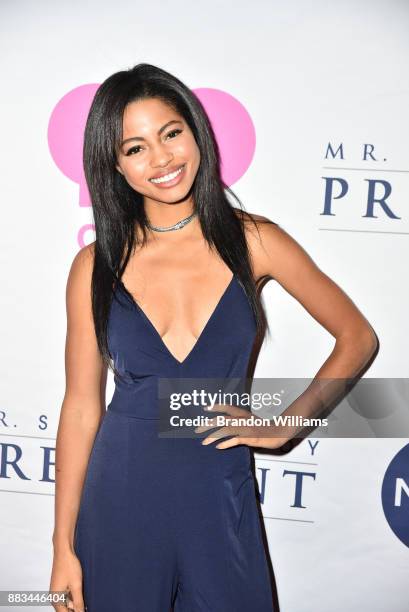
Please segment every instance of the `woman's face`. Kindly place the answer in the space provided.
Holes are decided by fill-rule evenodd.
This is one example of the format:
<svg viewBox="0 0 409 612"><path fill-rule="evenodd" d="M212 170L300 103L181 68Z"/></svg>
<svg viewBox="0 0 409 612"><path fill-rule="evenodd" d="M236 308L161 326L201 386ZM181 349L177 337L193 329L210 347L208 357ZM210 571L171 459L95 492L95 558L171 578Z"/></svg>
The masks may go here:
<svg viewBox="0 0 409 612"><path fill-rule="evenodd" d="M183 118L168 105L156 98L150 98L129 103L125 109L123 120L123 136L117 160L117 170L122 173L129 185L136 191L144 196L144 201L149 200L171 203L183 200L189 192L196 176L200 161L200 153L192 132Z"/></svg>

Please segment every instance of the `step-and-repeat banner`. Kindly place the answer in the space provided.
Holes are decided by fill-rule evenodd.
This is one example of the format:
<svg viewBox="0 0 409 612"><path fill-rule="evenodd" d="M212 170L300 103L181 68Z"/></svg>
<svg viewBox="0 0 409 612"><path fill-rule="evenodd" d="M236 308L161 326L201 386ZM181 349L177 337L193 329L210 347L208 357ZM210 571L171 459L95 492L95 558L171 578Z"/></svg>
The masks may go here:
<svg viewBox="0 0 409 612"><path fill-rule="evenodd" d="M343 288L372 324L380 340L380 350L364 378L407 379L409 214L408 101L409 3L396 0L348 2L288 1L179 3L93 0L86 2L3 2L0 8L2 84L1 132L3 225L1 254L2 274L0 441L0 517L1 525L0 590L48 590L52 560L52 535L54 515L55 439L64 391L65 289L69 267L78 249L94 240L92 212L82 169L81 149L85 119L97 85L112 73L146 61L177 75L199 95L213 124L222 155L224 179L242 200L247 210L274 219L304 247L320 268ZM285 454L255 452L257 482L281 612L405 612L408 608L407 579L409 568L409 443L406 427L386 439L375 434L331 439L311 436ZM334 339L277 283L271 280L262 291L272 333L262 346L254 376L312 378L334 347ZM107 401L112 397L113 379L108 376ZM386 393L384 403L385 417L390 402Z"/></svg>

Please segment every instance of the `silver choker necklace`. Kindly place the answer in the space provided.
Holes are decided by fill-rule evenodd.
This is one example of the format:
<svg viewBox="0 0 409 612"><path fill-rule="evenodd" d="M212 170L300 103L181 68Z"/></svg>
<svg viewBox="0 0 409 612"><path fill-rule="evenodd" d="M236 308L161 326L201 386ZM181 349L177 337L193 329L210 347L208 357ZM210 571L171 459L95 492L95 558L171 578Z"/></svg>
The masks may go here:
<svg viewBox="0 0 409 612"><path fill-rule="evenodd" d="M186 225L197 215L197 211L195 211L189 216L176 223L177 224L167 227L159 227L151 225L147 220L147 224L148 228L154 231L160 232L164 232L176 230L183 228Z"/></svg>

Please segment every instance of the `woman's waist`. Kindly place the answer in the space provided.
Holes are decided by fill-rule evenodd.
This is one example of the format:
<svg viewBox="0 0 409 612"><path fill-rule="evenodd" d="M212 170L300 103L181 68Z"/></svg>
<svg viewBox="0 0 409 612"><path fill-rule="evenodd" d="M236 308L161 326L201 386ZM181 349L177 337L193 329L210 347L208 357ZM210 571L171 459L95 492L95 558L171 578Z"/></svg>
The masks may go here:
<svg viewBox="0 0 409 612"><path fill-rule="evenodd" d="M227 404L240 406L248 381L247 377L234 375L225 377L184 377L172 378L152 377L139 383L117 384L107 410L133 418L153 420L161 420L164 427L180 430L189 425L189 421L196 420L195 426L204 424L198 420L209 418L209 413L204 409L211 406L217 413L217 405Z"/></svg>
<svg viewBox="0 0 409 612"><path fill-rule="evenodd" d="M128 465L142 461L141 465L163 465L166 469L172 467L185 472L189 465L196 470L200 465L207 470L212 466L226 466L225 475L237 469L248 469L251 459L251 449L245 445L238 445L225 449L217 449L216 444L227 437L215 439L209 444L202 444L203 440L208 436L209 432L195 433L192 428L187 428L183 431L167 431L162 428L159 419L149 418L135 414L128 414L108 408L104 417L99 435L99 443L105 449L108 439L110 445L116 439L121 450L117 452L126 453ZM193 461L191 465L189 459Z"/></svg>

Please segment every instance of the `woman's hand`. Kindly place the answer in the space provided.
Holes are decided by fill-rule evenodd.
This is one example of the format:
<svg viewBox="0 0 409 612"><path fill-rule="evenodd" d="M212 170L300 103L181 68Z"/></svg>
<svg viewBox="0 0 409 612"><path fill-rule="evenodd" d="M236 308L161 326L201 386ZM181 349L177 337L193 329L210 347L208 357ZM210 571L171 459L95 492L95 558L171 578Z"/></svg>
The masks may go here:
<svg viewBox="0 0 409 612"><path fill-rule="evenodd" d="M53 565L49 591L70 591L70 596L66 604L54 604L53 606L56 612L62 612L68 609L77 612L85 612L86 608L84 604L82 590L82 570L79 559L74 553L68 549L65 551L54 552Z"/></svg>
<svg viewBox="0 0 409 612"><path fill-rule="evenodd" d="M279 448L289 440L280 436L278 429L273 423L270 425L259 425L251 423L252 419L258 419L257 415L239 407L221 404L215 404L210 412L225 413L224 420L225 424L202 440L202 444L207 445L222 437L229 436L233 437L217 444L215 448L224 449L236 446L240 444L271 449L275 449ZM208 425L198 426L193 430L197 433L201 433L218 426L215 417L208 416ZM233 421L238 418L242 419L239 425L229 424ZM209 411L209 407L204 409Z"/></svg>

